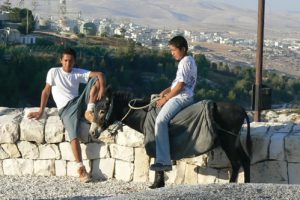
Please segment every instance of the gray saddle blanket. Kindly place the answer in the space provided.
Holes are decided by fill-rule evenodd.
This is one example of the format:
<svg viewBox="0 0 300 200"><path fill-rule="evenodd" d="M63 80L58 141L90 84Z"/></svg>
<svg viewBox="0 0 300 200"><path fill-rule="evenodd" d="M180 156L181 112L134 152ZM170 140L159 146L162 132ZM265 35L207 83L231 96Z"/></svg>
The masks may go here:
<svg viewBox="0 0 300 200"><path fill-rule="evenodd" d="M214 146L216 138L215 128L213 126L212 112L213 110L213 102L204 100L191 105L187 107L181 111L170 121L169 128L170 150L172 160L177 160L181 159L200 155L206 152L211 150ZM154 131L155 121L156 117L160 110L160 108L151 107L148 112L144 123L144 127L145 141L144 141L147 154L151 157L155 157L155 136Z"/></svg>

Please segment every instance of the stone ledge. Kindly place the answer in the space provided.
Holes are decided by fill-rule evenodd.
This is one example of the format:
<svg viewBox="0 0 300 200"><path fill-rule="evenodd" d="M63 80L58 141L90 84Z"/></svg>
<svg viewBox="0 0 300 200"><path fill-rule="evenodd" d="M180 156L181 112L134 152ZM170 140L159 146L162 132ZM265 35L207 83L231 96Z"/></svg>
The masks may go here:
<svg viewBox="0 0 300 200"><path fill-rule="evenodd" d="M41 120L37 121L23 117L29 112L38 108L13 109L0 107L0 175L66 176L77 176L76 167L70 145L62 124L55 108L48 108ZM262 183L277 183L300 184L300 174L298 169L300 165L300 151L299 147L300 137L300 121L286 121L292 117L274 119L275 113L268 114L273 117L271 122L251 123L251 134L253 142L253 157L251 163L251 182ZM143 144L144 136L140 133L126 126L116 135L114 143L97 143L92 141L88 134L89 124L82 121L80 125L81 146L85 165L94 178L103 180L114 178L119 180L140 182L153 181L154 173L149 170L149 165L154 162L146 154ZM229 182L230 164L222 149L216 148L210 152L197 157L184 159L177 162L172 171L165 174L167 183L178 184L200 184ZM241 143L245 143L246 126L243 125ZM244 182L243 174L241 170L238 182ZM298 119L298 115L292 114L293 119Z"/></svg>

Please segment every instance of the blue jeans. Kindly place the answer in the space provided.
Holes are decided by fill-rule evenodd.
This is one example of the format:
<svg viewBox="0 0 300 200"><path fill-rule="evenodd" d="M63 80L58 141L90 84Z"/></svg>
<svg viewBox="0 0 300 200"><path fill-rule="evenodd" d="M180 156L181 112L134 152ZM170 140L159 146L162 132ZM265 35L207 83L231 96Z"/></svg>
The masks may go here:
<svg viewBox="0 0 300 200"><path fill-rule="evenodd" d="M193 103L193 97L174 97L168 100L166 104L164 104L157 117L155 123L155 129L156 151L156 158L155 162L160 163L164 165L171 165L170 148L169 139L169 135L168 126L170 121L179 111Z"/></svg>

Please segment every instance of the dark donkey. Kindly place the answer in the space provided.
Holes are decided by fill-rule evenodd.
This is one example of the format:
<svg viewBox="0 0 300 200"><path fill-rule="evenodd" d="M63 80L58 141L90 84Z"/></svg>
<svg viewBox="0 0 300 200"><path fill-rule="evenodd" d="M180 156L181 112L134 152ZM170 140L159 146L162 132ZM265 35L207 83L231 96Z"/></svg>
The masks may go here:
<svg viewBox="0 0 300 200"><path fill-rule="evenodd" d="M250 130L249 119L244 109L238 105L227 103L215 102L213 108L213 115L214 120L217 125L216 129L218 140L214 147L220 145L225 152L232 166L232 171L230 179L230 182L236 182L241 164L244 170L244 178L245 182L250 182L250 168L251 146ZM106 127L116 121L122 120L123 123L136 130L143 133L143 129L145 118L147 113L147 109L129 110L128 102L133 99L133 95L130 93L119 91L114 93L113 93L109 99L111 100L108 112L106 118ZM247 154L244 150L240 141L240 131L245 119L247 122L247 131L246 142ZM162 187L165 185L163 172L155 172L155 179L153 185L149 188L157 188ZM134 105L136 106L147 105L151 99L139 101Z"/></svg>

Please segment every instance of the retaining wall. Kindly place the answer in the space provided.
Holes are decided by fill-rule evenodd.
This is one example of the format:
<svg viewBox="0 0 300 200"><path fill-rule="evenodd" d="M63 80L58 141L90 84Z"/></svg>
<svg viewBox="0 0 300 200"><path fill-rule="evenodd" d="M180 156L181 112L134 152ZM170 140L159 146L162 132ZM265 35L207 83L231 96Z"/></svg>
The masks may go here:
<svg viewBox="0 0 300 200"><path fill-rule="evenodd" d="M78 176L74 159L69 141L55 108L47 108L43 117L39 121L26 118L27 112L39 110L36 108L17 109L0 107L0 175L62 176ZM253 142L253 157L251 163L251 182L262 183L275 183L300 184L300 121L291 120L291 115L285 115L284 120L276 120L281 116L274 117L271 112L269 116L269 122L251 123L251 134ZM89 125L83 120L80 125L81 145L84 164L95 179L103 180L114 178L119 180L141 182L153 181L155 172L149 171L149 165L155 161L147 156L143 145L144 138L142 134L126 126L122 128L110 143L92 141L88 134ZM197 157L179 160L173 167L172 171L166 173L166 182L177 184L200 184L228 182L230 173L230 164L222 149L217 148L210 152ZM246 131L243 127L242 134L242 143L244 143ZM243 171L241 170L238 182L243 182ZM101 136L108 139L109 132L104 132ZM297 114L296 119L300 119Z"/></svg>

